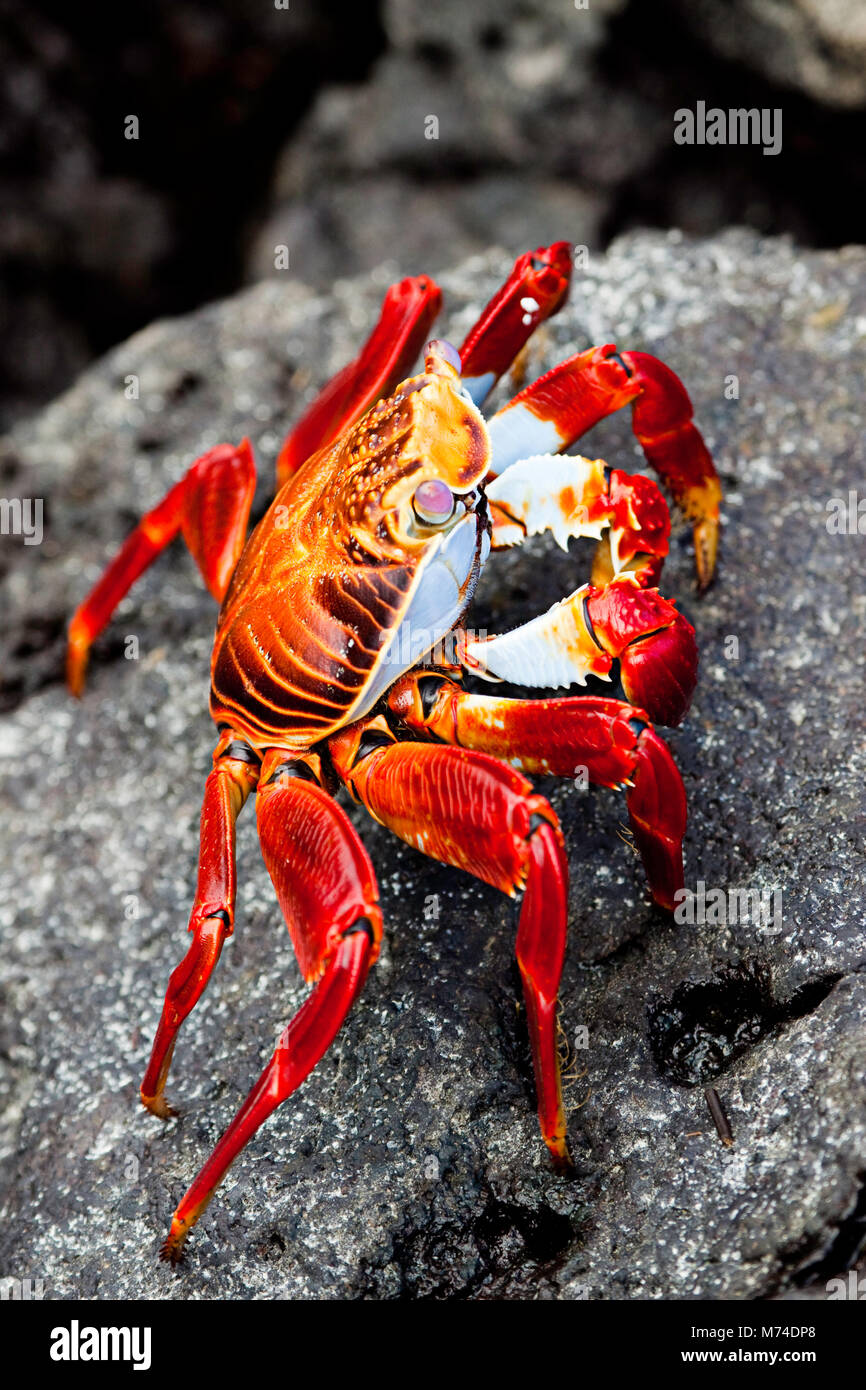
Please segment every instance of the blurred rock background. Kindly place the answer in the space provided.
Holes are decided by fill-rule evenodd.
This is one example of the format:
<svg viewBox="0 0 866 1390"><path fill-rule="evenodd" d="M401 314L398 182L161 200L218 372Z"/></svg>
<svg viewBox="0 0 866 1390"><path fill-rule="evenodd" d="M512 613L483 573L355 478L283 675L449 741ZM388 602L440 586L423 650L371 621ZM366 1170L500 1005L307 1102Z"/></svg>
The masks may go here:
<svg viewBox="0 0 866 1390"><path fill-rule="evenodd" d="M180 313L274 271L275 246L288 246L291 272L315 288L389 260L402 273L451 265L496 243L514 251L568 233L595 249L636 225L674 226L703 235L737 222L767 233L789 232L805 246L833 247L864 238L866 103L866 5L857 0L590 0L584 9L572 0L357 0L352 6L265 0L134 0L120 8L46 0L0 0L0 424L9 424L60 392L89 360L157 316ZM700 100L710 106L783 108L783 149L775 158L756 148L674 145L673 112ZM139 118L138 140L124 138L129 115Z"/></svg>

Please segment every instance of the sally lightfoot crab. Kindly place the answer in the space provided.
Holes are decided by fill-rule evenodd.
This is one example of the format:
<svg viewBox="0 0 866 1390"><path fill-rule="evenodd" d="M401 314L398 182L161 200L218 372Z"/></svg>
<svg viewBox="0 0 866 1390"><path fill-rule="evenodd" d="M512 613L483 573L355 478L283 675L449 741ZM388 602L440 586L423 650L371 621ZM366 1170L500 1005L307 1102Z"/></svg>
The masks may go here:
<svg viewBox="0 0 866 1390"><path fill-rule="evenodd" d="M567 295L572 260L566 242L522 256L459 350L437 339L427 345L422 374L406 378L440 307L440 291L428 277L408 278L388 291L378 325L359 356L325 388L287 439L279 457L277 497L245 542L255 476L250 444L220 445L204 455L133 532L70 624L68 685L80 694L89 648L134 580L180 531L220 607L212 658L210 709L219 733L204 791L198 876L187 954L172 974L140 1096L149 1112L169 1117L165 1088L178 1028L200 998L235 922L235 820L254 792L261 848L305 978L313 987L253 1089L176 1210L162 1256L177 1262L185 1240L239 1151L273 1110L296 1090L331 1044L377 956L383 927L373 866L352 823L334 796L341 787L410 845L522 899L516 945L532 1046L541 1132L555 1165L569 1164L556 1035L557 995L566 942L568 868L558 819L529 776L584 773L589 781L622 789L653 899L669 910L682 883L686 799L679 772L652 721L676 724L688 708L698 671L694 630L656 587L671 531L667 508L655 482L562 452L602 416L628 402L643 450L693 524L699 588L712 578L718 531L719 484L681 382L655 358L606 346L582 351L531 384L485 423L479 407L539 323L556 312ZM565 547L572 536L598 538L592 578L548 612L501 636L474 636L464 621L487 554L546 530ZM527 701L467 692L463 674L549 690L609 676L616 662L627 698L561 697Z"/></svg>

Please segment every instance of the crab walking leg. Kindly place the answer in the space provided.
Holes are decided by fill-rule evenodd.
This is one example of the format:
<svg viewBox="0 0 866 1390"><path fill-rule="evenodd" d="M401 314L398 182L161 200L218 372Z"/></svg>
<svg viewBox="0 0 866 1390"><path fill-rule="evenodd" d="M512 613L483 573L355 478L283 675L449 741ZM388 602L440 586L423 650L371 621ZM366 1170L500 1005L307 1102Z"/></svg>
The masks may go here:
<svg viewBox="0 0 866 1390"><path fill-rule="evenodd" d="M169 1234L161 1250L161 1258L174 1264L180 1260L185 1239L206 1208L233 1161L272 1112L300 1086L330 1046L365 981L370 962L371 940L365 928L352 929L336 950L313 993L283 1033L273 1055L243 1105L174 1212Z"/></svg>
<svg viewBox="0 0 866 1390"><path fill-rule="evenodd" d="M409 373L427 338L431 327L441 308L441 290L429 276L407 277L388 289L383 302L379 320L357 358L335 375L314 400L284 441L276 465L277 485L281 487L309 457L332 442L359 419L380 398L389 395Z"/></svg>
<svg viewBox="0 0 866 1390"><path fill-rule="evenodd" d="M486 494L491 512L493 549L499 549L522 543L530 536L549 531L565 551L570 538L609 536L604 554L610 558L610 572L596 564L593 569L593 582L605 583L627 569L642 587L656 586L668 550L671 518L658 486L651 479L609 468L602 459L591 460L578 456L548 454L519 460L487 485Z"/></svg>
<svg viewBox="0 0 866 1390"><path fill-rule="evenodd" d="M624 787L631 825L654 901L671 912L675 907L675 892L683 887L682 842L686 826L687 803L682 780L668 748L654 730L644 710L610 698L580 697L522 700L469 694L445 676L415 672L402 678L387 695L388 708L410 732L500 757L532 776L570 776L583 772L588 782L615 788Z"/></svg>
<svg viewBox="0 0 866 1390"><path fill-rule="evenodd" d="M471 873L511 896L524 889L516 946L525 997L537 1087L539 1122L544 1139L557 1166L569 1165L556 1030L557 995L566 945L568 868L557 818L545 799L533 793L529 780L494 757L464 749L413 742L396 743L380 717L353 725L329 741L334 766L356 800L403 840L435 859Z"/></svg>
<svg viewBox="0 0 866 1390"><path fill-rule="evenodd" d="M631 402L633 429L646 457L669 488L676 503L693 523L698 585L703 591L712 578L717 552L721 487L713 461L693 421L693 407L683 384L673 371L653 356L639 352L619 354L613 343L580 353L564 361L522 391L487 422L493 451L493 470L499 474L520 459L537 454L563 452L601 419Z"/></svg>
<svg viewBox="0 0 866 1390"><path fill-rule="evenodd" d="M316 981L315 988L284 1031L273 1054L248 1097L176 1209L161 1257L174 1263L180 1259L183 1244L237 1155L272 1112L300 1086L332 1043L378 954L382 922L373 867L348 817L319 784L311 769L311 761L271 750L263 761L257 799L257 819L261 847L306 980Z"/></svg>
<svg viewBox="0 0 866 1390"><path fill-rule="evenodd" d="M156 507L144 516L84 602L76 610L69 627L66 671L69 690L76 696L82 692L89 651L96 636L105 628L118 604L136 580L180 531L213 597L222 601L245 541L248 518L255 487L255 467L250 442L245 438L238 447L221 444L202 455Z"/></svg>
<svg viewBox="0 0 866 1390"><path fill-rule="evenodd" d="M460 348L463 384L476 405L480 406L498 380L516 357L538 325L558 312L567 298L572 268L572 248L569 242L559 242L524 254L517 259L507 280L486 306Z"/></svg>
<svg viewBox="0 0 866 1390"><path fill-rule="evenodd" d="M236 885L235 848L235 824L249 793L255 789L259 773L259 760L244 741L233 738L230 731L221 738L214 753L214 766L206 781L202 810L198 884L188 930L194 935L188 953L171 975L148 1067L141 1086L141 1101L155 1115L165 1119L176 1113L165 1101L164 1092L178 1029L199 1000L218 961L224 941L233 932Z"/></svg>

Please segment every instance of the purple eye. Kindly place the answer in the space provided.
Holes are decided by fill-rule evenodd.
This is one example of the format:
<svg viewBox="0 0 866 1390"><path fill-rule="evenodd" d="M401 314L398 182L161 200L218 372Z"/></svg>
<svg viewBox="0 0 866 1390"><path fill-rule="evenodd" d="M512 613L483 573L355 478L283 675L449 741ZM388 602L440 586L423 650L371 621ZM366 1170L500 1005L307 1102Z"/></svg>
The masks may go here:
<svg viewBox="0 0 866 1390"><path fill-rule="evenodd" d="M433 479L420 483L413 496L413 506L417 519L427 526L439 526L450 520L454 510L454 497L449 487L440 480Z"/></svg>
<svg viewBox="0 0 866 1390"><path fill-rule="evenodd" d="M444 339L434 339L428 343L425 353L425 370L434 372L442 369L437 367L437 362L444 362L459 375L462 370L460 354L452 344Z"/></svg>

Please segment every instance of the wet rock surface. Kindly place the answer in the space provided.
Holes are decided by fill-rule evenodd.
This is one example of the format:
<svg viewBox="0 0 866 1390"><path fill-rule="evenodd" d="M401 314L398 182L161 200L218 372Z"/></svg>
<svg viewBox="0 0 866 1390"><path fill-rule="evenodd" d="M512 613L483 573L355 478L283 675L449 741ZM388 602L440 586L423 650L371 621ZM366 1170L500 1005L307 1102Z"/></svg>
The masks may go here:
<svg viewBox="0 0 866 1390"><path fill-rule="evenodd" d="M618 793L541 782L563 822L571 864L570 947L561 991L574 1178L552 1174L537 1131L527 1042L512 959L516 907L489 888L426 860L357 813L380 878L388 942L360 1002L324 1063L249 1145L195 1233L185 1268L174 1275L155 1260L172 1208L254 1081L281 1028L306 995L257 847L250 811L240 821L238 924L207 995L181 1033L169 1090L184 1115L165 1126L141 1111L136 1095L169 973L181 955L194 882L200 796L214 738L206 707L213 608L184 549L173 547L135 588L96 650L85 700L74 705L60 686L63 623L133 522L206 446L249 433L257 453L263 505L282 432L317 387L361 342L396 263L318 297L295 280L271 281L182 320L158 323L101 359L67 394L5 439L0 456L3 495L45 499L43 544L2 537L2 922L3 1194L0 1275L44 1279L47 1298L745 1298L816 1293L858 1255L866 1147L862 689L864 536L827 531L827 500L866 490L861 402L866 350L866 253L799 253L786 244L735 231L706 243L647 233L622 239L577 275L570 305L540 336L530 367L537 372L592 341L654 351L685 378L726 489L719 582L702 601L694 599L689 534L678 531L662 585L697 625L702 675L688 722L668 736L689 790L686 884L780 893L780 911L764 921L673 922L650 906L638 861L619 835L626 811ZM582 582L589 556L539 541L490 565L471 621L492 631L518 624ZM493 251L441 276L448 306L441 326L456 340L508 269L508 258ZM581 452L638 470L642 459L623 413L586 436ZM702 1095L715 1086L734 1130L733 1149L720 1144Z"/></svg>

